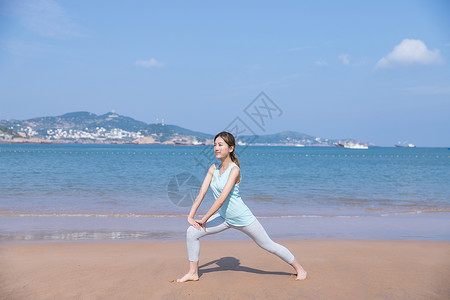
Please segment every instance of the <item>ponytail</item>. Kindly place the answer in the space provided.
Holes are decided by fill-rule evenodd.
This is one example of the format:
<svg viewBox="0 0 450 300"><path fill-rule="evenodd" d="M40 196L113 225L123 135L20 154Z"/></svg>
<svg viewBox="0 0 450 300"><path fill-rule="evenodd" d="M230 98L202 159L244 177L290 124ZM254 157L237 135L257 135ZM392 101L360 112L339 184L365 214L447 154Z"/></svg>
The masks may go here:
<svg viewBox="0 0 450 300"><path fill-rule="evenodd" d="M230 154L231 160L238 165L239 168L240 166L240 164L238 159L235 153L234 154L234 149Z"/></svg>

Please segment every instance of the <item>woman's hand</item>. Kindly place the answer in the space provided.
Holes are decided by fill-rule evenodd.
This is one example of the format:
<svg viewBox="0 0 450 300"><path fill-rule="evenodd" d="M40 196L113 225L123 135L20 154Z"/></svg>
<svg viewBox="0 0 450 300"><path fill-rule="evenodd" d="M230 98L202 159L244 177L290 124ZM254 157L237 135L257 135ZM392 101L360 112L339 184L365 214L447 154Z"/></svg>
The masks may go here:
<svg viewBox="0 0 450 300"><path fill-rule="evenodd" d="M201 221L204 219L200 220L195 220L200 226L200 227L204 229L205 233L206 231L205 223L207 222Z"/></svg>
<svg viewBox="0 0 450 300"><path fill-rule="evenodd" d="M204 223L203 223L199 220L195 220L191 217L188 217L188 223L192 225L195 228L199 230L201 230L201 228L204 228L205 232L206 230Z"/></svg>

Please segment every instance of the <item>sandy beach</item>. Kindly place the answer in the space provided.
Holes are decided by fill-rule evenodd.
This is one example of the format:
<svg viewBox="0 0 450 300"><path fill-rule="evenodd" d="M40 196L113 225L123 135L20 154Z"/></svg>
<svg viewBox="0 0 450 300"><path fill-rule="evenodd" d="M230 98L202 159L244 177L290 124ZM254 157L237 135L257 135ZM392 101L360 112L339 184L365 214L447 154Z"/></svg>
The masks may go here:
<svg viewBox="0 0 450 300"><path fill-rule="evenodd" d="M276 240L290 249L308 272L308 279L295 282L293 269L277 257L261 249L252 240L218 241L203 239L201 245L200 278L198 282L179 283L173 282L186 272L188 266L185 242L177 241L155 242L132 241L82 242L12 242L0 244L0 299L7 299L240 299L450 299L450 242L424 241L340 240L336 239Z"/></svg>

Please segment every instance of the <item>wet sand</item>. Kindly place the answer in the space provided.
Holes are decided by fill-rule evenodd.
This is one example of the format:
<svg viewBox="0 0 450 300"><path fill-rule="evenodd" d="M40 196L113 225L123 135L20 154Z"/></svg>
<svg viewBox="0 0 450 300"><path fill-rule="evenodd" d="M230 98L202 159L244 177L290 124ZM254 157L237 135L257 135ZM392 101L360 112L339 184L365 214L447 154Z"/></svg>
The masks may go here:
<svg viewBox="0 0 450 300"><path fill-rule="evenodd" d="M318 239L304 240L274 240L289 248L308 272L308 278L303 281L295 281L294 270L279 258L261 249L251 240L216 241L204 239L201 243L200 278L198 282L179 283L173 282L187 271L188 265L185 242L176 241L154 242L135 241L85 242L10 242L0 244L0 299L276 299L450 299L450 242L432 241L401 241Z"/></svg>
<svg viewBox="0 0 450 300"><path fill-rule="evenodd" d="M189 225L185 216L147 216L135 217L99 215L90 217L86 214L67 214L60 216L34 214L16 215L0 214L0 242L19 241L56 241L105 240L176 241L184 241L186 237L186 230ZM445 212L434 213L406 214L377 216L344 217L340 216L316 217L279 217L257 216L271 238L276 239L352 239L375 240L413 240L450 241L450 212ZM248 236L236 230L227 230L208 238L216 240L247 240Z"/></svg>

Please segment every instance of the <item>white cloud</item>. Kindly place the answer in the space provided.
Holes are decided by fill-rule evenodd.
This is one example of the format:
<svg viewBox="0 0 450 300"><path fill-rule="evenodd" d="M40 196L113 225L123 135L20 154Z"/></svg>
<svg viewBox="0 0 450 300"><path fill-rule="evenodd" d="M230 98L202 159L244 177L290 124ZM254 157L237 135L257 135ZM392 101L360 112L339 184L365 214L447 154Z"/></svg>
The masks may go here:
<svg viewBox="0 0 450 300"><path fill-rule="evenodd" d="M318 66L326 66L329 64L325 61L323 60L321 61L317 61L314 63Z"/></svg>
<svg viewBox="0 0 450 300"><path fill-rule="evenodd" d="M375 67L376 69L381 68L396 66L407 65L427 65L438 64L443 63L443 60L438 49L431 51L429 50L423 41L419 40L408 39L404 39L400 44L394 47L393 51L384 57L379 60Z"/></svg>
<svg viewBox="0 0 450 300"><path fill-rule="evenodd" d="M163 67L164 65L164 63L160 62L154 58L150 58L149 60L144 60L136 61L135 64L142 67L147 68L159 67Z"/></svg>
<svg viewBox="0 0 450 300"><path fill-rule="evenodd" d="M347 54L341 54L338 58L341 60L344 65L348 65L350 64L349 55Z"/></svg>
<svg viewBox="0 0 450 300"><path fill-rule="evenodd" d="M80 26L73 21L59 4L52 0L20 0L11 3L9 8L13 14L18 16L23 26L44 37L57 38L78 37L85 36L80 27Z"/></svg>

